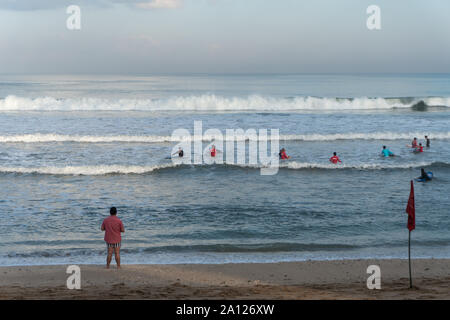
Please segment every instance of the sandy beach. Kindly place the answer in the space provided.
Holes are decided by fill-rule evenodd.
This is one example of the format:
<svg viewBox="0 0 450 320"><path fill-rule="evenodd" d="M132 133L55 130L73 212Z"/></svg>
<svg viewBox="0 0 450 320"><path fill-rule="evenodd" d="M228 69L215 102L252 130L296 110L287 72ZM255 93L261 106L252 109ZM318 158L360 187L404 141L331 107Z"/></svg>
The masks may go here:
<svg viewBox="0 0 450 320"><path fill-rule="evenodd" d="M66 286L67 275L65 265L0 267L0 299L450 299L450 259L425 259L413 261L413 270L414 288L409 290L408 267L408 260L363 260L317 261L253 264L191 265L125 265L118 271L114 266L110 269L97 265L81 265L81 290L69 290ZM381 290L367 290L366 281L369 276L366 272L368 266L373 264L381 266Z"/></svg>

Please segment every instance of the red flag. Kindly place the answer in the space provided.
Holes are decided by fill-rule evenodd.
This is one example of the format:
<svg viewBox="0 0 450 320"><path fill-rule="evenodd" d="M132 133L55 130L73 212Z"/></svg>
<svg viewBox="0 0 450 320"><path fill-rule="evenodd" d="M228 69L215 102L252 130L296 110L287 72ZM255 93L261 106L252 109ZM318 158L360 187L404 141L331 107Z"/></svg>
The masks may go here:
<svg viewBox="0 0 450 320"><path fill-rule="evenodd" d="M414 187L412 179L411 181L411 189L409 198L406 210L406 212L408 215L408 223L407 228L408 226L409 231L411 231L415 229L415 208L414 191Z"/></svg>

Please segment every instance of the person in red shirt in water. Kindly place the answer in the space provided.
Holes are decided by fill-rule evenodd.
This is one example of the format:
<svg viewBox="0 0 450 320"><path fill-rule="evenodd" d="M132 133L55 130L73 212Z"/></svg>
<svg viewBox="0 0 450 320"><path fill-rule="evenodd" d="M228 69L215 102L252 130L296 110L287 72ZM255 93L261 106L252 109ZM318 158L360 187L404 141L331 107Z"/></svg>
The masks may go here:
<svg viewBox="0 0 450 320"><path fill-rule="evenodd" d="M424 152L423 147L421 143L419 143L419 147L418 145L414 151L414 153L420 153Z"/></svg>
<svg viewBox="0 0 450 320"><path fill-rule="evenodd" d="M211 157L215 157L216 155L216 151L217 153L215 145L212 145L211 149L210 150Z"/></svg>
<svg viewBox="0 0 450 320"><path fill-rule="evenodd" d="M337 164L338 162L342 162L337 155L336 152L334 152L332 157L328 160L334 164Z"/></svg>
<svg viewBox="0 0 450 320"><path fill-rule="evenodd" d="M121 220L116 216L118 210L113 206L110 210L110 216L104 220L101 226L101 230L106 232L105 233L104 239L107 245L107 263L106 268L109 268L112 258L112 253L115 252L115 259L118 270L120 267L120 257L121 237L121 233L125 232L123 224Z"/></svg>
<svg viewBox="0 0 450 320"><path fill-rule="evenodd" d="M279 156L281 160L285 160L290 159L290 156L287 155L286 152L285 148L282 148L280 151Z"/></svg>

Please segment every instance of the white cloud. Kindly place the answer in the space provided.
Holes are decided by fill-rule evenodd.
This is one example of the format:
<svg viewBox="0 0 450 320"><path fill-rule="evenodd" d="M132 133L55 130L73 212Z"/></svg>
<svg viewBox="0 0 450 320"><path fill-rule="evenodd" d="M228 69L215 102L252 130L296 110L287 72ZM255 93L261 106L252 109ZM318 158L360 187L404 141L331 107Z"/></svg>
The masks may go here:
<svg viewBox="0 0 450 320"><path fill-rule="evenodd" d="M154 9L167 8L172 9L177 8L181 6L181 0L153 0L145 2L140 2L136 3L136 7L143 9Z"/></svg>

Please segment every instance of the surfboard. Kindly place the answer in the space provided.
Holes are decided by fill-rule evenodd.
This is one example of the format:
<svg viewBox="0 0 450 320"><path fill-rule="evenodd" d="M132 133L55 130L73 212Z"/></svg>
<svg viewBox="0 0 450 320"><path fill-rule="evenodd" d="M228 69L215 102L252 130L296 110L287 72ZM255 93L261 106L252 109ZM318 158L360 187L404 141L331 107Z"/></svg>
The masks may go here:
<svg viewBox="0 0 450 320"><path fill-rule="evenodd" d="M427 180L422 178L416 178L415 181L420 182L427 182L432 180L433 178L433 173L431 172L427 172L427 174L430 179L431 180Z"/></svg>

